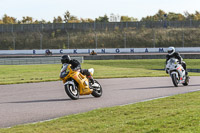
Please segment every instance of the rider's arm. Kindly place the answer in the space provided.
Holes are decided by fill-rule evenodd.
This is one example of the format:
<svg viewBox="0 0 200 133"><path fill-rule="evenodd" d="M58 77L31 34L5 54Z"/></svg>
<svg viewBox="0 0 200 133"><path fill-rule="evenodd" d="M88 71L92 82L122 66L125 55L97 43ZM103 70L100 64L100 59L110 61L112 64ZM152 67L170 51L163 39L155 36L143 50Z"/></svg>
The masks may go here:
<svg viewBox="0 0 200 133"><path fill-rule="evenodd" d="M80 64L73 69L75 70L77 70L81 69L81 65Z"/></svg>
<svg viewBox="0 0 200 133"><path fill-rule="evenodd" d="M70 61L70 63L72 66L70 67L74 70L78 70L81 69L81 64L76 60L74 59Z"/></svg>
<svg viewBox="0 0 200 133"><path fill-rule="evenodd" d="M175 55L177 59L178 59L180 64L182 63L182 58L179 53L175 53L177 54Z"/></svg>
<svg viewBox="0 0 200 133"><path fill-rule="evenodd" d="M165 62L167 65L167 61L171 58L170 57L169 55L166 55L166 62Z"/></svg>

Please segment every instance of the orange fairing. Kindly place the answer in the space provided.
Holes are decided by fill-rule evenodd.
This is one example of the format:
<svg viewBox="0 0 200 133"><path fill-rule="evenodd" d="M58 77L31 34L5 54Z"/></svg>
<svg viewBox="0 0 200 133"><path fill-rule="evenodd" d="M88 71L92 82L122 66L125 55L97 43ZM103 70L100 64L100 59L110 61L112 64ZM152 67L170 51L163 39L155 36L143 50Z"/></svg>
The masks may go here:
<svg viewBox="0 0 200 133"><path fill-rule="evenodd" d="M81 95L87 95L92 93L92 89L89 88L89 82L87 78L85 78L87 77L83 75L79 72L81 71L73 71L70 66L72 65L69 65L67 69L69 70L69 72L67 76L63 79L62 78L64 84L69 78L75 79L74 80L78 83L78 87L80 94Z"/></svg>
<svg viewBox="0 0 200 133"><path fill-rule="evenodd" d="M182 69L180 65L177 69L178 70L180 70L181 72Z"/></svg>

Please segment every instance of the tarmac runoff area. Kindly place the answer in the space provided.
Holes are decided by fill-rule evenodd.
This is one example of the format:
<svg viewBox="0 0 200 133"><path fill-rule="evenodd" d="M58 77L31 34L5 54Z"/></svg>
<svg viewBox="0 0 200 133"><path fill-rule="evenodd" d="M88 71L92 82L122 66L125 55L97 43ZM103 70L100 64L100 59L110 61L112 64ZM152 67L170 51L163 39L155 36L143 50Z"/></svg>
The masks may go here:
<svg viewBox="0 0 200 133"><path fill-rule="evenodd" d="M98 79L103 89L103 95L99 98L95 98L90 95L84 96L80 96L80 100L71 100L65 93L63 84L61 81L36 83L22 84L4 85L0 85L0 128L11 127L15 125L31 123L48 120L56 118L63 116L85 112L99 108L110 107L119 105L123 105L140 102L155 99L174 95L196 91L200 91L200 77L196 76L192 76L190 80L189 86L178 85L180 87L174 87L170 77L156 77L134 78L127 78L105 79Z"/></svg>

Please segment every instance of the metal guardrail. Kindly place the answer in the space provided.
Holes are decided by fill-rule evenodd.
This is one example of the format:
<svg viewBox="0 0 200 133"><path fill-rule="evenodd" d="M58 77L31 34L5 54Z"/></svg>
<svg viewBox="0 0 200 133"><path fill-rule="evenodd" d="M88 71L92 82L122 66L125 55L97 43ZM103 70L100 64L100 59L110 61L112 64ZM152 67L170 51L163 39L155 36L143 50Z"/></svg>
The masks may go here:
<svg viewBox="0 0 200 133"><path fill-rule="evenodd" d="M30 64L28 65L35 64L61 64L60 57L40 57L38 58L0 58L0 65L26 65ZM83 57L72 57L70 58L78 60L81 63L83 63Z"/></svg>

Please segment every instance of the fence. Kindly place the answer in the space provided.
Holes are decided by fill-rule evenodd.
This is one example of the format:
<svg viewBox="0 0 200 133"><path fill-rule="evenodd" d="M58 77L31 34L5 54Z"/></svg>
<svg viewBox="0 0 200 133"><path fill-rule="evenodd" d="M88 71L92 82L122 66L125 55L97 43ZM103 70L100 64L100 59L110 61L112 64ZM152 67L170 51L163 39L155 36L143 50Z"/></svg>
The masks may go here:
<svg viewBox="0 0 200 133"><path fill-rule="evenodd" d="M130 22L106 22L82 23L60 23L40 24L0 24L0 32L25 32L30 31L28 32L38 31L43 32L41 31L58 30L56 29L65 30L109 30L114 30L117 28L121 29L130 28L139 28L143 27L148 28L165 28L169 27L176 28L184 28L182 27L189 28L195 28L200 27L200 21L190 20L186 21L150 21Z"/></svg>
<svg viewBox="0 0 200 133"><path fill-rule="evenodd" d="M165 29L157 28L149 29L130 29L122 31L118 30L112 31L69 31L68 32L62 31L40 32L12 33L4 33L0 34L0 50L12 50L45 49L87 49L108 48L141 48L150 47L148 48L155 47L167 47L171 46L178 47L200 47L200 28L175 28L169 29L171 28Z"/></svg>
<svg viewBox="0 0 200 133"><path fill-rule="evenodd" d="M9 24L11 25L0 24L0 50L11 50L34 49L86 49L109 48L119 48L158 47L166 47L170 46L181 47L200 47L200 21L188 20L190 21L165 21L133 22L120 22L98 23L72 23L32 24Z"/></svg>
<svg viewBox="0 0 200 133"><path fill-rule="evenodd" d="M0 58L0 65L24 65L39 64L59 64L61 63L60 58L61 57L41 57L39 58ZM81 63L83 63L83 57L72 57L70 58L78 60Z"/></svg>

